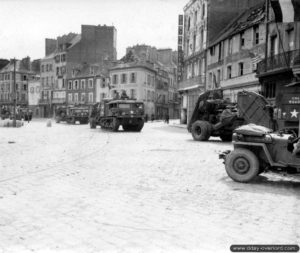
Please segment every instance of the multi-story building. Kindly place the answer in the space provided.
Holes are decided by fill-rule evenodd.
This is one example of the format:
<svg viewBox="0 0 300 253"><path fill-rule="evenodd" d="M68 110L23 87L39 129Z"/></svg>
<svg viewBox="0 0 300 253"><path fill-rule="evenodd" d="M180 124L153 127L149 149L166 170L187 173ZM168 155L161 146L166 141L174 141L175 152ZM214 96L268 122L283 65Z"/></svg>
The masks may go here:
<svg viewBox="0 0 300 253"><path fill-rule="evenodd" d="M4 67L0 71L0 105L5 107L11 111L13 111L14 99L16 99L16 105L22 107L28 107L28 84L29 80L33 78L35 74L31 69L31 64L30 59L31 58L27 57L21 60L12 60Z"/></svg>
<svg viewBox="0 0 300 253"><path fill-rule="evenodd" d="M268 42L266 58L257 64L257 76L262 86L262 94L267 98L269 102L275 106L274 115L278 120L279 128L298 127L300 118L300 90L299 86L300 82L300 23L296 22L275 23L276 17L270 7L270 14L268 28L267 36ZM297 17L299 22L299 9L295 8L295 20ZM290 17L293 17L294 11L289 13Z"/></svg>
<svg viewBox="0 0 300 253"><path fill-rule="evenodd" d="M155 87L154 104L155 102L154 116L157 118L163 118L168 113L170 118L178 118L179 116L178 86L177 83L177 53L168 48L166 49L158 49L154 47L146 45L136 45L131 47L128 47L126 51L127 53L123 60L124 61L140 62L151 63L153 66L153 70L155 70Z"/></svg>
<svg viewBox="0 0 300 253"><path fill-rule="evenodd" d="M237 99L237 93L242 90L261 92L261 86L257 77L256 76L256 66L258 61L264 57L265 47L265 17L264 4L260 4L251 8L232 21L225 29L220 32L219 38L211 43L206 53L207 63L206 89L211 89L222 88L224 99L228 99L235 103Z"/></svg>
<svg viewBox="0 0 300 253"><path fill-rule="evenodd" d="M110 69L109 73L110 77L111 97L113 96L115 92L122 93L120 92L125 91L130 98L139 100L144 101L145 107L145 112L149 117L155 114L155 98L156 100L155 91L155 80L156 72L154 69L154 64L149 62L130 62L126 63L120 63Z"/></svg>
<svg viewBox="0 0 300 253"><path fill-rule="evenodd" d="M73 69L72 77L67 79L67 91L66 89L67 103L69 105L85 105L92 106L94 103L99 102L103 99L109 96L108 91L108 85L106 77L101 73L101 69L99 65L91 64L82 64Z"/></svg>
<svg viewBox="0 0 300 253"><path fill-rule="evenodd" d="M37 75L31 78L28 83L28 109L32 112L32 116L35 117L39 117L43 116L41 114L42 112L40 111L39 104L41 97L41 84L40 77L41 76Z"/></svg>
<svg viewBox="0 0 300 253"><path fill-rule="evenodd" d="M51 88L51 92L49 93L47 88L42 88L48 96L46 101L42 100L47 97L45 94L40 102L48 105L47 110L44 108L45 111L49 111L49 115L53 115L57 107L68 102L66 90L68 85L66 80L74 78L74 72L81 64L98 64L102 66L105 65L105 62L110 62L116 60L116 29L112 26L103 26L81 25L81 34L76 34L72 33L59 37L56 39L46 39L45 44L45 51L46 55L41 64L45 65L49 64L48 61L52 60L53 66L51 76L53 76L53 85ZM48 74L41 72L41 78Z"/></svg>
<svg viewBox="0 0 300 253"><path fill-rule="evenodd" d="M206 68L207 64L206 55L206 51L210 44L212 42L216 40L219 34L228 24L233 19L249 8L265 0L232 0L228 1L216 0L190 0L184 8L183 54L183 72L179 86L179 90L182 97L181 112L181 122L186 124L189 119L194 108L197 99L200 93L204 91L206 87Z"/></svg>
<svg viewBox="0 0 300 253"><path fill-rule="evenodd" d="M43 117L48 117L52 115L52 99L54 83L56 83L55 68L54 53L52 53L41 59L40 72L41 70L40 76L40 80L41 84L40 91L41 92L39 104L39 110L42 118Z"/></svg>

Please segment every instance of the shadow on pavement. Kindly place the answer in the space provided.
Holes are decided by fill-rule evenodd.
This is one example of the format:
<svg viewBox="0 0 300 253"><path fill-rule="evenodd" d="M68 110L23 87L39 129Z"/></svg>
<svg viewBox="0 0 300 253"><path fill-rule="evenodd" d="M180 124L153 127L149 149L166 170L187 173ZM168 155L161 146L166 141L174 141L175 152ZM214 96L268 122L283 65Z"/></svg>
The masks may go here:
<svg viewBox="0 0 300 253"><path fill-rule="evenodd" d="M239 183L232 180L228 177L224 177L220 179L223 183L227 185L233 191L238 191L252 193L260 193L264 194L267 193L274 194L278 194L288 196L292 194L300 198L300 178L298 179L292 176L284 176L276 175L273 179L272 176L274 175L269 175L270 177L266 176L269 174L264 174L266 175L261 175L251 182L247 183Z"/></svg>

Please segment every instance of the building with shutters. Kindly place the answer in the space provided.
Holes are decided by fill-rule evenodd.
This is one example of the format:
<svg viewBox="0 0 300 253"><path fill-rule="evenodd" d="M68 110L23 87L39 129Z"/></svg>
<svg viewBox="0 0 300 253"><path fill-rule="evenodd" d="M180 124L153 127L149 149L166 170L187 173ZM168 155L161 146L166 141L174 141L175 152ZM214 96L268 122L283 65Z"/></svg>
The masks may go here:
<svg viewBox="0 0 300 253"><path fill-rule="evenodd" d="M221 31L217 40L213 41L207 49L206 53L207 63L206 88L207 90L219 88L223 88L223 93L224 99L228 99L232 102L237 102L237 92L244 90L261 92L261 87L259 80L256 76L257 63L265 57L265 14L264 3L248 9L235 19L225 28Z"/></svg>

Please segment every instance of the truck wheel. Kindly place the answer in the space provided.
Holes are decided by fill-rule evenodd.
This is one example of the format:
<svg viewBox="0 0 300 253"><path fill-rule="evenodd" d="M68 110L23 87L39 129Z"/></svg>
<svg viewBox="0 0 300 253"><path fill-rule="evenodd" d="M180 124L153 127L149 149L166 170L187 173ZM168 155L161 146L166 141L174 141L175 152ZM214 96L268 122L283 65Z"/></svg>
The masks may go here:
<svg viewBox="0 0 300 253"><path fill-rule="evenodd" d="M123 125L122 126L124 131L130 131L130 126L125 124Z"/></svg>
<svg viewBox="0 0 300 253"><path fill-rule="evenodd" d="M209 138L211 134L211 126L209 122L203 121L197 121L193 123L192 126L191 130L194 140L199 141L207 141Z"/></svg>
<svg viewBox="0 0 300 253"><path fill-rule="evenodd" d="M235 181L240 182L244 182L242 183L248 182L255 178L258 175L259 171L259 163L258 159L254 153L249 150L241 148L237 148L227 155L225 162L225 168L228 175L230 177Z"/></svg>
<svg viewBox="0 0 300 253"><path fill-rule="evenodd" d="M142 120L140 120L138 125L136 126L135 131L140 132L142 129L144 125L144 121Z"/></svg>
<svg viewBox="0 0 300 253"><path fill-rule="evenodd" d="M60 123L60 117L57 117L56 122L56 123Z"/></svg>
<svg viewBox="0 0 300 253"><path fill-rule="evenodd" d="M232 140L232 134L222 134L221 133L220 138L223 142L231 142Z"/></svg>
<svg viewBox="0 0 300 253"><path fill-rule="evenodd" d="M75 118L72 118L71 120L71 124L75 124L76 123Z"/></svg>

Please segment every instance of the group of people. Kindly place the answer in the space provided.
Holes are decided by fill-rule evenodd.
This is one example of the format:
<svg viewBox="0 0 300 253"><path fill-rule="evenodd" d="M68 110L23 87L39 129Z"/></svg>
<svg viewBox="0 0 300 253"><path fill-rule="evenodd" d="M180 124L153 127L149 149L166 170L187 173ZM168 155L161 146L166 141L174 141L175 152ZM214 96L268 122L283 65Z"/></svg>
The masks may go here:
<svg viewBox="0 0 300 253"><path fill-rule="evenodd" d="M14 115L8 107L4 106L2 106L1 109L1 119L11 119L15 116L17 120L20 120L29 121L27 122L31 121L32 117L32 111L28 109L25 109L17 107L16 110L16 114Z"/></svg>

